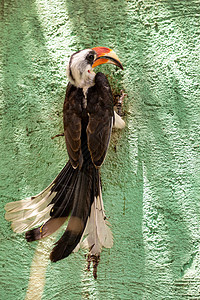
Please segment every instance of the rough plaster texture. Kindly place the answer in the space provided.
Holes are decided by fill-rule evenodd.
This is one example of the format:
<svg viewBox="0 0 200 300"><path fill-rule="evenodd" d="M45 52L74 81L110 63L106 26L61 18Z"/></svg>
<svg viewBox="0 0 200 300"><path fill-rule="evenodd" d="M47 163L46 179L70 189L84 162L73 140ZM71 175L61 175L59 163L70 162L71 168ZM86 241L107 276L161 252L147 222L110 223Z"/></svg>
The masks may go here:
<svg viewBox="0 0 200 300"><path fill-rule="evenodd" d="M2 43L0 116L1 124L1 136L0 151L1 159L0 178L1 210L0 255L0 299L16 300L27 299L122 299L127 300L154 299L200 299L200 258L199 145L200 118L199 99L199 32L200 4L198 0L135 0L131 1L81 0L70 1L32 0L6 0L1 2L1 39ZM108 155L102 170L104 202L114 235L114 248L103 251L96 281L85 270L86 265L83 251L55 264L48 263L47 257L53 242L51 239L39 244L27 244L23 236L12 233L9 223L4 220L4 206L7 202L18 200L41 191L57 174L65 164L67 157L63 137L52 140L51 137L62 132L62 107L66 86L65 67L70 54L77 50L98 45L111 47L117 52L125 68L124 72L117 70L112 66L99 68L107 74L115 92L124 89L128 95L124 106L126 129L122 132L114 132ZM46 279L39 275L42 271L46 272ZM32 281L32 289L28 288ZM41 258L37 261L38 253Z"/></svg>

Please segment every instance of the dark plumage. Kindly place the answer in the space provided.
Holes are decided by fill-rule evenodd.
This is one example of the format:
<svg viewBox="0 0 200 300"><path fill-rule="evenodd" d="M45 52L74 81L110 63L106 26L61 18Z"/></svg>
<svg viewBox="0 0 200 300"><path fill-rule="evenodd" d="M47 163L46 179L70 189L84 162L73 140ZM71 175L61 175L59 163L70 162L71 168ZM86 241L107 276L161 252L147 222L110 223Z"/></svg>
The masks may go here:
<svg viewBox="0 0 200 300"><path fill-rule="evenodd" d="M99 196L99 191L97 187L99 186L99 172L98 168L103 162L109 143L112 125L113 111L113 102L112 93L107 79L104 74L98 73L95 77L95 85L89 88L87 94L87 106L85 109L83 106L84 95L82 89L75 87L69 83L66 93L63 112L64 129L66 144L71 164L76 169L71 171L73 174L69 183L63 188L70 191L70 196L65 194L65 199L61 202L65 206L64 211L66 216L71 215L67 228L64 234L57 243L50 256L52 261L56 261L69 255L74 249L80 240L86 225L87 220L90 214L91 206L95 197ZM52 202L54 206L51 213L57 217L63 216L63 213L58 214L56 209L56 195ZM68 173L65 178L69 178ZM61 205L58 206L60 210Z"/></svg>
<svg viewBox="0 0 200 300"><path fill-rule="evenodd" d="M110 248L112 245L112 234L106 223L101 192L100 174L99 169L105 159L110 139L114 116L112 92L108 81L106 77L103 73L93 73L93 67L109 61L110 54L110 62L122 68L121 64L113 51L107 48L101 47L96 48L79 51L72 55L67 69L68 75L70 81L67 87L63 110L63 115L64 133L69 160L63 169L53 182L42 192L39 195L23 200L6 204L6 217L12 224L13 230L17 232L27 231L26 236L27 241L30 242L46 237L54 232L68 219L67 228L62 236L56 243L50 255L50 259L55 262L68 256L75 248L79 247L85 233L88 237L82 242L83 246L90 248L89 260L95 262L95 271L97 266L102 246Z"/></svg>

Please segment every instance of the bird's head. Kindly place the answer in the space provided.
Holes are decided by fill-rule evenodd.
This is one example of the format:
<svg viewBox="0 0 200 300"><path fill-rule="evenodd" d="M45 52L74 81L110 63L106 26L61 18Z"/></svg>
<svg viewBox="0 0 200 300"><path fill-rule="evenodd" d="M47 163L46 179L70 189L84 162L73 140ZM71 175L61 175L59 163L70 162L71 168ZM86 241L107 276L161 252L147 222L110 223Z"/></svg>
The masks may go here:
<svg viewBox="0 0 200 300"><path fill-rule="evenodd" d="M67 75L70 82L77 87L82 88L93 86L94 84L95 72L94 74L93 68L97 66L102 64L109 63L113 64L123 69L122 65L119 59L113 50L110 49L105 47L94 47L96 48L86 49L75 53L71 56L67 69Z"/></svg>

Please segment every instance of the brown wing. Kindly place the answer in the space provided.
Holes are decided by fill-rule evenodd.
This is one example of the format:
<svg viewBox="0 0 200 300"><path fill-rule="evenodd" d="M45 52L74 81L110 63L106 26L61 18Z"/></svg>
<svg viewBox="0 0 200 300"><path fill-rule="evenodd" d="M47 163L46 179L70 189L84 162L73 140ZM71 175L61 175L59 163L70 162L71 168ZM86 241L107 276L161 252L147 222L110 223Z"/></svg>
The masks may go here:
<svg viewBox="0 0 200 300"><path fill-rule="evenodd" d="M92 160L95 166L98 167L103 163L107 150L109 144L112 126L113 118L113 99L111 89L108 81L104 74L98 72L95 78L95 85L91 88L88 91L87 99L88 103L89 122L87 128L87 138L88 146Z"/></svg>
<svg viewBox="0 0 200 300"><path fill-rule="evenodd" d="M81 111L82 113L81 104L83 95L81 89L79 89L75 87L71 84L69 82L67 89L64 103L63 112L64 133L65 137L66 145L69 157L70 160L73 167L75 168L79 165L81 153Z"/></svg>

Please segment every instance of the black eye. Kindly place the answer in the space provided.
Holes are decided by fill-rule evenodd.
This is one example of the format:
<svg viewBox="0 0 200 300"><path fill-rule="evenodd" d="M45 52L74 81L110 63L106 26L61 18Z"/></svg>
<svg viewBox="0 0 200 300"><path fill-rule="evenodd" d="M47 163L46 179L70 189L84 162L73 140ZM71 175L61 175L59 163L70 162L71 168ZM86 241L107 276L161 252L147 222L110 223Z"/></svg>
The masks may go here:
<svg viewBox="0 0 200 300"><path fill-rule="evenodd" d="M89 63L93 63L94 59L94 54L88 54L87 56L87 60Z"/></svg>

